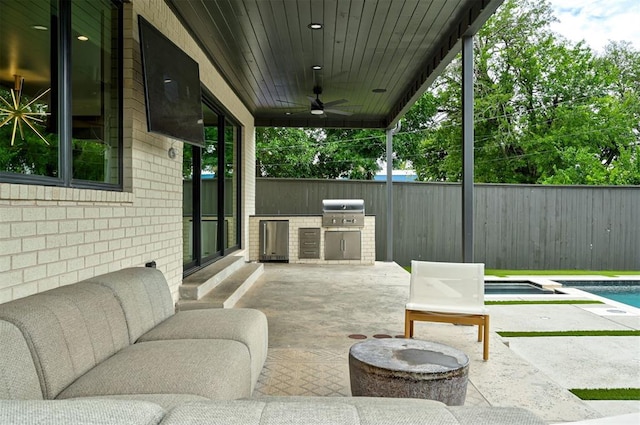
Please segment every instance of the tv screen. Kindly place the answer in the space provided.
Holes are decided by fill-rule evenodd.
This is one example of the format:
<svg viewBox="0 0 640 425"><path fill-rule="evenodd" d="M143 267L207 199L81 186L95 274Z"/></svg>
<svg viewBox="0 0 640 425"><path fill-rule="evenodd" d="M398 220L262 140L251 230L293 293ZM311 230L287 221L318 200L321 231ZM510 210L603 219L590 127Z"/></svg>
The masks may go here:
<svg viewBox="0 0 640 425"><path fill-rule="evenodd" d="M204 145L204 133L201 92L198 64L154 27L140 15L139 26L146 104L148 131L156 132L200 146Z"/></svg>

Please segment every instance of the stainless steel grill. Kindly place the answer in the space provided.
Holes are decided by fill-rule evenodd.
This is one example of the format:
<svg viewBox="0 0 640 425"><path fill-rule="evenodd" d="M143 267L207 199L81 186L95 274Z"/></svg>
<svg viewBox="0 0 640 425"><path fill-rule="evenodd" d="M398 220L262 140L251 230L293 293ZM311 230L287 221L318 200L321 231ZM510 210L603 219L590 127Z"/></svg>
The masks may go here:
<svg viewBox="0 0 640 425"><path fill-rule="evenodd" d="M364 221L365 213L364 200L360 199L329 199L321 201L323 205L322 227L364 227Z"/></svg>

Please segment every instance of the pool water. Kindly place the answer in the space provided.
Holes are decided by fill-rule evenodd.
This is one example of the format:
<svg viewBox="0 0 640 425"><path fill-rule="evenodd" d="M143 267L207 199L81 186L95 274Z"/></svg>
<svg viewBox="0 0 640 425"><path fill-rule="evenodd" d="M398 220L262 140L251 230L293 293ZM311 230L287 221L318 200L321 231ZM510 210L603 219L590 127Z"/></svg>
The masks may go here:
<svg viewBox="0 0 640 425"><path fill-rule="evenodd" d="M574 288L629 305L640 308L640 281L558 281L558 283L562 283L564 287Z"/></svg>
<svg viewBox="0 0 640 425"><path fill-rule="evenodd" d="M485 281L485 294L494 294L492 295L500 294L511 295L542 294L554 294L552 290L545 289L526 281L516 282L517 281L505 282Z"/></svg>

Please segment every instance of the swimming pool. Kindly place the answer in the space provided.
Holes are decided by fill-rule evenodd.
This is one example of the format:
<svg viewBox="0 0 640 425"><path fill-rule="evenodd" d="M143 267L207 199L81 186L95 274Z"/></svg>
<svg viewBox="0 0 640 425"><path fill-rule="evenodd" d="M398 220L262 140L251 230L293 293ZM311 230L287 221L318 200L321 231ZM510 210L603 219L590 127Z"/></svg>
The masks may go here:
<svg viewBox="0 0 640 425"><path fill-rule="evenodd" d="M556 282L563 284L564 287L574 288L629 305L640 308L640 281L634 280L619 280L613 281L609 280L595 281L568 281L556 280Z"/></svg>
<svg viewBox="0 0 640 425"><path fill-rule="evenodd" d="M507 282L489 281L485 281L485 294L488 295L508 295L549 294L554 294L553 290L546 289L527 281L511 281Z"/></svg>

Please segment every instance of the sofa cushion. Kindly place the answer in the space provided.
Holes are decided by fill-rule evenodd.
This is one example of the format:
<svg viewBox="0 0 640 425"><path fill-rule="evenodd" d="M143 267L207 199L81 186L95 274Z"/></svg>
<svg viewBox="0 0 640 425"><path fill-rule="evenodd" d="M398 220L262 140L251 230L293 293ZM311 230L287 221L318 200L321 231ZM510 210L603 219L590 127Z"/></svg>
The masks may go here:
<svg viewBox="0 0 640 425"><path fill-rule="evenodd" d="M0 354L0 399L42 399L42 393L36 369L26 342L20 330L12 324L4 321L0 321L0 339L1 343Z"/></svg>
<svg viewBox="0 0 640 425"><path fill-rule="evenodd" d="M256 383L266 360L268 345L268 329L266 316L261 311L250 309L204 309L200 310L191 310L179 312L140 337L138 341L146 341L180 339L225 339L234 340L245 344L248 348L251 359L252 390Z"/></svg>
<svg viewBox="0 0 640 425"><path fill-rule="evenodd" d="M511 424L526 425L537 425L545 423L544 421L532 413L522 408L508 407L491 407L481 406L475 407L453 406L447 408L456 418L462 424L487 425L507 425Z"/></svg>
<svg viewBox="0 0 640 425"><path fill-rule="evenodd" d="M112 400L135 401L143 401L156 404L162 407L166 412L178 406L189 402L202 401L212 401L209 398L191 394L156 394L124 394L88 397L84 397L70 400Z"/></svg>
<svg viewBox="0 0 640 425"><path fill-rule="evenodd" d="M129 344L127 328L122 310L112 291L100 285L83 282L76 284L62 287L0 305L0 319L10 322L20 329L30 350L39 378L44 398L51 399L80 376Z"/></svg>
<svg viewBox="0 0 640 425"><path fill-rule="evenodd" d="M162 424L167 425L223 424L228 425L259 425L304 424L342 425L359 424L357 408L345 403L324 403L317 401L312 401L292 403L284 402L272 402L268 403L258 400L244 400L240 401L208 403L204 402L190 403L177 407L168 414Z"/></svg>
<svg viewBox="0 0 640 425"><path fill-rule="evenodd" d="M111 289L120 303L125 315L129 333L130 343L134 343L139 337L175 313L173 302L167 282L161 271L153 268L136 267L124 269L90 278L85 281L103 285Z"/></svg>
<svg viewBox="0 0 640 425"><path fill-rule="evenodd" d="M62 401L40 400L0 400L0 423L4 425L22 425L27 424L50 425L68 425L72 424L95 425L152 425L160 423L165 413L163 409L158 405L146 402L111 400L72 400Z"/></svg>
<svg viewBox="0 0 640 425"><path fill-rule="evenodd" d="M212 399L231 399L251 396L250 360L248 350L244 344L229 340L186 340L153 341L134 344L124 349L86 373L74 382L59 395L60 399L117 394L152 394L156 393L175 394L193 394Z"/></svg>
<svg viewBox="0 0 640 425"><path fill-rule="evenodd" d="M187 425L206 424L245 425L272 425L318 423L326 425L411 425L415 424L428 425L475 425L479 424L512 425L542 425L546 423L525 409L493 407L448 407L438 401L426 400L391 398L344 397L268 397L249 400L233 400L210 402L198 402L181 405L170 411L162 422L162 425ZM474 411L478 411L478 418L474 417Z"/></svg>

